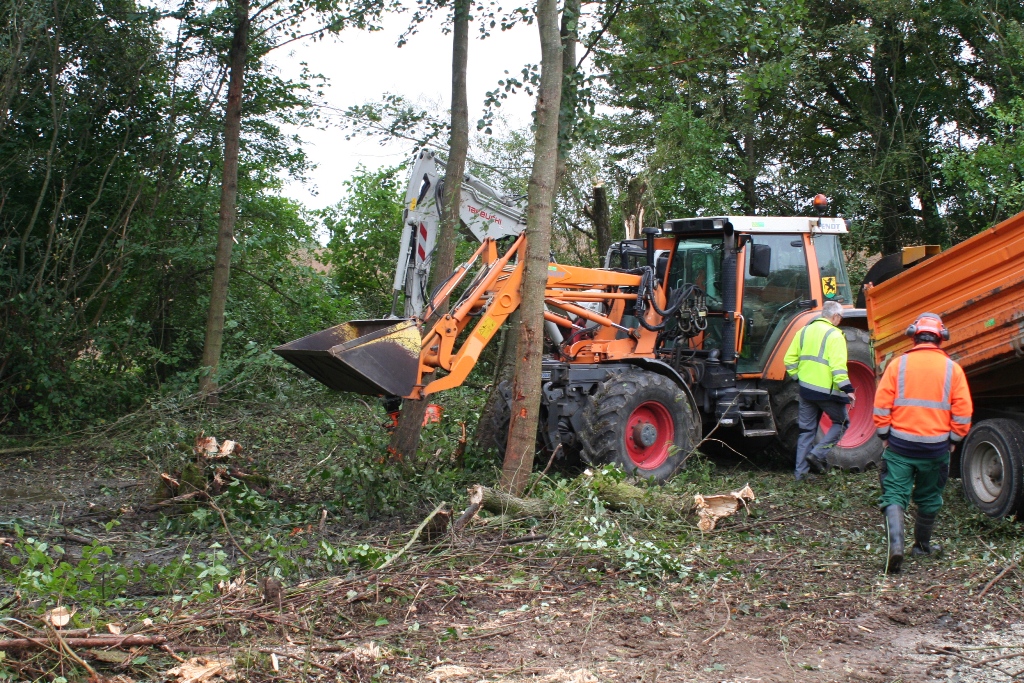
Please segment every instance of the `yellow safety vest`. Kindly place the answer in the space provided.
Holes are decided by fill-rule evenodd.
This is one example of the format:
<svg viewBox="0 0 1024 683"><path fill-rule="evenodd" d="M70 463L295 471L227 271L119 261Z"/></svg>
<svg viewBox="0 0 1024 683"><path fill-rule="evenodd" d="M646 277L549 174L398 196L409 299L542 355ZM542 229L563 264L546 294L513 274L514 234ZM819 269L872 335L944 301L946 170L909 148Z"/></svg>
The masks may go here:
<svg viewBox="0 0 1024 683"><path fill-rule="evenodd" d="M832 396L845 396L843 389L848 390L852 388L847 371L847 347L844 333L825 318L816 318L803 328L793 340L785 356L785 362L787 373L799 382L801 387Z"/></svg>

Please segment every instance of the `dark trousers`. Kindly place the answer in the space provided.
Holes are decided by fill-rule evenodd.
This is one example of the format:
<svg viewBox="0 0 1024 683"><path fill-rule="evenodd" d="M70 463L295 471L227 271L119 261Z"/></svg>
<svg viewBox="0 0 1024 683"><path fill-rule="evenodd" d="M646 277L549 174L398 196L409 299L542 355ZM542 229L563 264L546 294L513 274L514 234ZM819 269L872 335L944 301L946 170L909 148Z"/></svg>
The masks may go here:
<svg viewBox="0 0 1024 683"><path fill-rule="evenodd" d="M828 463L828 455L842 437L848 423L847 404L836 400L811 400L800 398L799 405L799 434L797 447L795 476L798 481L809 472L808 456ZM815 444L815 440L823 413L829 416L833 424L821 441Z"/></svg>

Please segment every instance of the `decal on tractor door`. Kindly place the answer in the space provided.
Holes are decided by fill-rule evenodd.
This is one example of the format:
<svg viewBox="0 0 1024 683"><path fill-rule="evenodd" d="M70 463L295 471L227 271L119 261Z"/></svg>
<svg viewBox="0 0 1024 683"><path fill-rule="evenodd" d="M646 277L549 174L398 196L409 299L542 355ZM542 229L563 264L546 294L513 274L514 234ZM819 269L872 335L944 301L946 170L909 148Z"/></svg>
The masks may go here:
<svg viewBox="0 0 1024 683"><path fill-rule="evenodd" d="M837 284L837 278L833 276L827 276L821 278L823 296L828 299L832 299L836 297L838 291Z"/></svg>

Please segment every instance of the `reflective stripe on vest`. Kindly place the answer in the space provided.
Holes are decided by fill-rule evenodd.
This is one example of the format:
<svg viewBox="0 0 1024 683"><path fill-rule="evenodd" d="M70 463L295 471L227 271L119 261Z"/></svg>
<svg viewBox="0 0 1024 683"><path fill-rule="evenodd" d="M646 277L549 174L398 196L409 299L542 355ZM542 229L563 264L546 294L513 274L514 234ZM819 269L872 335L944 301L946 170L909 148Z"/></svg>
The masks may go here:
<svg viewBox="0 0 1024 683"><path fill-rule="evenodd" d="M799 361L808 361L820 363L828 366L829 362L825 358L825 353L827 341L829 337L837 329L833 327L826 332L822 339L818 355L799 355ZM804 348L805 335L809 325L808 323L801 331L800 340L800 351L803 352ZM833 371L834 375L840 371Z"/></svg>
<svg viewBox="0 0 1024 683"><path fill-rule="evenodd" d="M951 409L950 401L953 371L954 362L950 359L946 358L946 370L941 401L911 398L906 397L905 375L907 356L903 355L900 359L898 368L897 395L893 403L894 407L899 406L928 408L947 411Z"/></svg>

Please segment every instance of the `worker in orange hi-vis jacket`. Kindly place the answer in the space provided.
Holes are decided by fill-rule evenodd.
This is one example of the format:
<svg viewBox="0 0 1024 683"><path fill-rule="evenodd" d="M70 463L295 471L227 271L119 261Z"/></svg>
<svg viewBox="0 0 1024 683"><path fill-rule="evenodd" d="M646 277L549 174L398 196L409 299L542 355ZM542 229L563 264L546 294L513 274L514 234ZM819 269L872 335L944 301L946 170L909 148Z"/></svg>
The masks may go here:
<svg viewBox="0 0 1024 683"><path fill-rule="evenodd" d="M877 389L874 404L874 419L878 434L885 445L880 473L882 492L880 506L885 515L888 540L886 571L891 574L899 571L904 555L904 511L912 498L917 506L913 555L929 555L941 549L930 541L935 521L942 504L942 491L948 479L950 452L966 436L970 428L973 405L964 371L939 348L941 341L949 339L949 333L938 314L924 312L905 332L914 339L914 348L888 364Z"/></svg>

